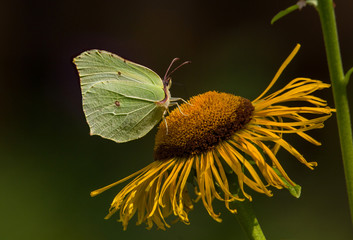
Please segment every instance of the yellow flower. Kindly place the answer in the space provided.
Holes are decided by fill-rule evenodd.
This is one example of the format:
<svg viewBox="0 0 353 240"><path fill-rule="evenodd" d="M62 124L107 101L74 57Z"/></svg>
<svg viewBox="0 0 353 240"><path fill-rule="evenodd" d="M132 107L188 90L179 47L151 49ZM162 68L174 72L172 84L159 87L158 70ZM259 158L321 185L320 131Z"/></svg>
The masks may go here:
<svg viewBox="0 0 353 240"><path fill-rule="evenodd" d="M106 190L131 178L136 177L118 193L112 202L109 213L106 218L111 217L114 213L119 212L119 218L125 230L130 219L137 213L137 224L146 223L149 230L155 223L158 228L164 229L169 226L165 219L172 214L185 224L189 224L188 213L194 206L188 191L188 182L193 182L196 200L201 199L204 206L212 218L217 221L221 221L220 214L215 213L212 200L217 199L224 202L226 208L233 213L237 211L230 206L233 201L242 201L246 198L251 200L251 196L243 190L245 185L257 192L272 196L269 185L279 189L288 187L284 180L290 184L295 185L288 176L275 155L281 147L312 170L317 162L308 162L293 146L283 139L284 135L294 133L315 145L321 144L304 132L323 127L323 122L330 117L335 110L327 107L326 101L312 95L314 91L330 87L330 85L317 80L305 78L297 78L288 83L285 87L271 94L265 96L286 66L292 59L299 49L299 44L283 64L267 88L259 97L252 101L231 94L212 91L196 96L172 111L166 119L167 125L162 121L156 136L154 154L155 161L133 174L115 183L92 192L90 196L95 196ZM284 102L301 102L299 106L284 106ZM309 114L310 119L303 115Z"/></svg>

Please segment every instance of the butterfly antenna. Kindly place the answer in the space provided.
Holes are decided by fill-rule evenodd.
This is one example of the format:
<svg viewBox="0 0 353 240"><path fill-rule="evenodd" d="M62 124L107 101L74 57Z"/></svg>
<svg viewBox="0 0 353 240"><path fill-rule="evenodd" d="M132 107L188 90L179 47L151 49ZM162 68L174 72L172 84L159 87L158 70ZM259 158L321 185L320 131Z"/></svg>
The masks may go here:
<svg viewBox="0 0 353 240"><path fill-rule="evenodd" d="M168 68L164 76L163 81L166 82L169 78L176 70L185 65L191 63L191 61L186 61L181 64L175 68L170 72L169 71L171 67L175 62L179 60L179 58L174 58Z"/></svg>
<svg viewBox="0 0 353 240"><path fill-rule="evenodd" d="M169 71L172 66L175 62L179 60L179 58L174 58L170 64L164 76L163 80L165 81L170 74L168 74Z"/></svg>

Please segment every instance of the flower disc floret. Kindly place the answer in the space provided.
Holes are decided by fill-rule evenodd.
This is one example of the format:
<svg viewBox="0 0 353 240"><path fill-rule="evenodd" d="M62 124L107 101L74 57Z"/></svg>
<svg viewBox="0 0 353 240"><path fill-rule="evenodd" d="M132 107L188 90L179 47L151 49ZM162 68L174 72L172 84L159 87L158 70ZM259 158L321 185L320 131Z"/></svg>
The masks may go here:
<svg viewBox="0 0 353 240"><path fill-rule="evenodd" d="M237 131L243 128L251 119L254 108L249 100L242 97L226 93L221 93L214 91L210 91L191 98L188 103L182 104L179 109L174 109L168 117L160 125L156 136L155 147L155 160L161 160L176 157L187 157L191 155L202 153L214 148L220 141L228 139Z"/></svg>

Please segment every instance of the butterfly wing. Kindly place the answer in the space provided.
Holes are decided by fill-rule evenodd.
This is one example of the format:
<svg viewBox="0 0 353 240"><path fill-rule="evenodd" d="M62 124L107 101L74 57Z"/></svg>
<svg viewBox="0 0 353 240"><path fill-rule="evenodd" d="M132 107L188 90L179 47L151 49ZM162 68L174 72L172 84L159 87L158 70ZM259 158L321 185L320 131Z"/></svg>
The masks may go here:
<svg viewBox="0 0 353 240"><path fill-rule="evenodd" d="M74 60L80 75L82 93L83 109L92 135L97 135L118 142L125 142L143 137L159 122L166 108L157 103L165 98L162 81L157 74L145 67L124 60L116 55L104 51L92 50L82 54Z"/></svg>
<svg viewBox="0 0 353 240"><path fill-rule="evenodd" d="M158 86L163 87L163 83L159 76L155 72L150 69L143 66L124 59L112 53L106 51L100 50L90 50L84 52L78 56L73 60L76 65L80 76L81 81L82 95L84 95L89 88L94 84L101 81L114 79L117 80L124 80L137 82L141 83L150 84Z"/></svg>

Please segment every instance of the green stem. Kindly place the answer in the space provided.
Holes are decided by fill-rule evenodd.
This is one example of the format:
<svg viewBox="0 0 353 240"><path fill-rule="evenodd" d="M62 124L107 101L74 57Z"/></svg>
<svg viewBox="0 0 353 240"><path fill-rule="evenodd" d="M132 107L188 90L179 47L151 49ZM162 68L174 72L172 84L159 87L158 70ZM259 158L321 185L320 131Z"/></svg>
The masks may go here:
<svg viewBox="0 0 353 240"><path fill-rule="evenodd" d="M353 147L352 132L346 86L348 81L345 81L344 73L341 59L335 16L332 0L319 0L318 3L317 9L319 13L324 39L326 50L328 64L332 86L335 105L337 112L337 119L342 155L346 181L348 197L352 220L353 222Z"/></svg>
<svg viewBox="0 0 353 240"><path fill-rule="evenodd" d="M236 201L234 202L237 210L237 214L236 215L239 222L250 240L266 240L266 239L263 233L260 225L255 215L250 202L247 200L243 201L245 202L238 202Z"/></svg>

